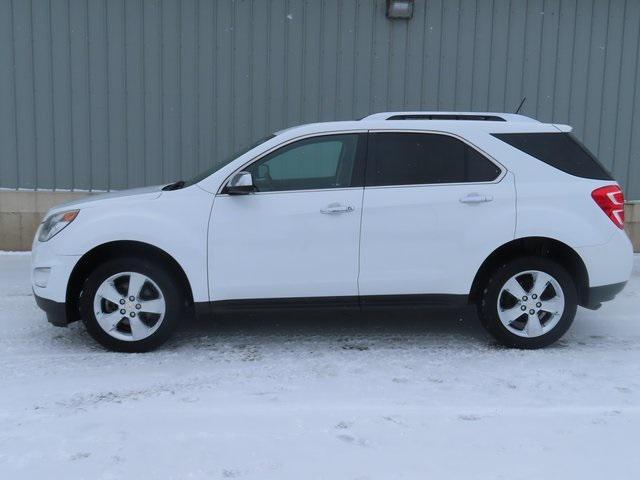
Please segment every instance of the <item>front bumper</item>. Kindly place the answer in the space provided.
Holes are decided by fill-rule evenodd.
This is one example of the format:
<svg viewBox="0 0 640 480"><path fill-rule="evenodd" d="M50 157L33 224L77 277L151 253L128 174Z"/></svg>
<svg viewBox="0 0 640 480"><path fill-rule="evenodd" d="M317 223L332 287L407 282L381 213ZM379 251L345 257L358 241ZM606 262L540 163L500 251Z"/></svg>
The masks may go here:
<svg viewBox="0 0 640 480"><path fill-rule="evenodd" d="M37 304L46 314L48 322L56 326L66 326L70 323L67 314L66 303L58 302L39 296L34 292L34 296Z"/></svg>
<svg viewBox="0 0 640 480"><path fill-rule="evenodd" d="M39 297L60 303L66 301L67 287L73 270L80 258L80 255L60 255L53 248L53 244L46 242L35 242L32 248L31 263L31 282L34 293ZM38 275L45 270L47 274Z"/></svg>
<svg viewBox="0 0 640 480"><path fill-rule="evenodd" d="M60 255L53 248L53 243L34 240L31 258L31 278L32 288L37 305L45 312L48 320L52 324L58 326L65 326L75 320L74 315L70 315L69 309L66 303L67 289L72 272L80 257L75 255Z"/></svg>

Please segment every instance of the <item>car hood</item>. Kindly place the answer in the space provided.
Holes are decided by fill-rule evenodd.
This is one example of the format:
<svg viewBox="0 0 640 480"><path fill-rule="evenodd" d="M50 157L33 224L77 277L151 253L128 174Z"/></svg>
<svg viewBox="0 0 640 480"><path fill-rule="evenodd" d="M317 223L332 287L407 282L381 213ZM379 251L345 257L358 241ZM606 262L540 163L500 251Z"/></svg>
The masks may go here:
<svg viewBox="0 0 640 480"><path fill-rule="evenodd" d="M49 214L71 209L79 209L105 205L114 202L119 203L123 201L140 200L149 200L157 198L161 195L164 185L158 185L154 186L144 187L111 192L95 195L88 195L82 198L57 205L49 211Z"/></svg>

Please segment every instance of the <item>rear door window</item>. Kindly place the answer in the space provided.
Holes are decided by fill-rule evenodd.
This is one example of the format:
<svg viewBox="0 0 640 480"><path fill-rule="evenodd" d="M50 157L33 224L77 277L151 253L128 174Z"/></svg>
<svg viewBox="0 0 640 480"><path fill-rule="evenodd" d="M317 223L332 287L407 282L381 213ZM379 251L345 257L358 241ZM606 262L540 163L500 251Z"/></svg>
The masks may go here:
<svg viewBox="0 0 640 480"><path fill-rule="evenodd" d="M478 182L487 182L495 180L501 173L500 168L477 151L457 138L447 135L427 133L382 132L370 134L370 162L367 167L367 186L411 185Z"/></svg>
<svg viewBox="0 0 640 480"><path fill-rule="evenodd" d="M523 152L547 164L572 175L584 178L603 180L612 180L610 173L604 168L592 153L571 134L558 132L559 133L509 133L491 134L495 137L505 142Z"/></svg>

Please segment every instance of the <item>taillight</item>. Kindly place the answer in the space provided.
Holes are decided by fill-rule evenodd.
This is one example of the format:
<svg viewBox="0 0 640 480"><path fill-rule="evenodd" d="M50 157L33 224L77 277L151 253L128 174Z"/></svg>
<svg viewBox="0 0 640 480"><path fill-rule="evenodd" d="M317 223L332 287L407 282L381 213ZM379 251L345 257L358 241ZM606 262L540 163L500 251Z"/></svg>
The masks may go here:
<svg viewBox="0 0 640 480"><path fill-rule="evenodd" d="M601 187L593 191L591 195L594 200L598 205L618 228L623 229L624 227L624 195L621 189L618 185L608 185L610 186Z"/></svg>

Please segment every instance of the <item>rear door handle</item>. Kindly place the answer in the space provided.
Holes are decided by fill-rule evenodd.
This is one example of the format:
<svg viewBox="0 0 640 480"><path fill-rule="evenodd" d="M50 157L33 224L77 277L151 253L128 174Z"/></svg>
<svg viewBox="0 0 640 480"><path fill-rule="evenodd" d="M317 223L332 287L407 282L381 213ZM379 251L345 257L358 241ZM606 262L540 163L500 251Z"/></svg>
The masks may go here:
<svg viewBox="0 0 640 480"><path fill-rule="evenodd" d="M331 203L324 208L319 211L323 214L332 214L349 213L354 211L354 207L350 205L345 205L337 203Z"/></svg>
<svg viewBox="0 0 640 480"><path fill-rule="evenodd" d="M493 200L493 196L489 195L482 195L478 193L471 193L459 199L461 203L472 204L478 203L489 202Z"/></svg>

